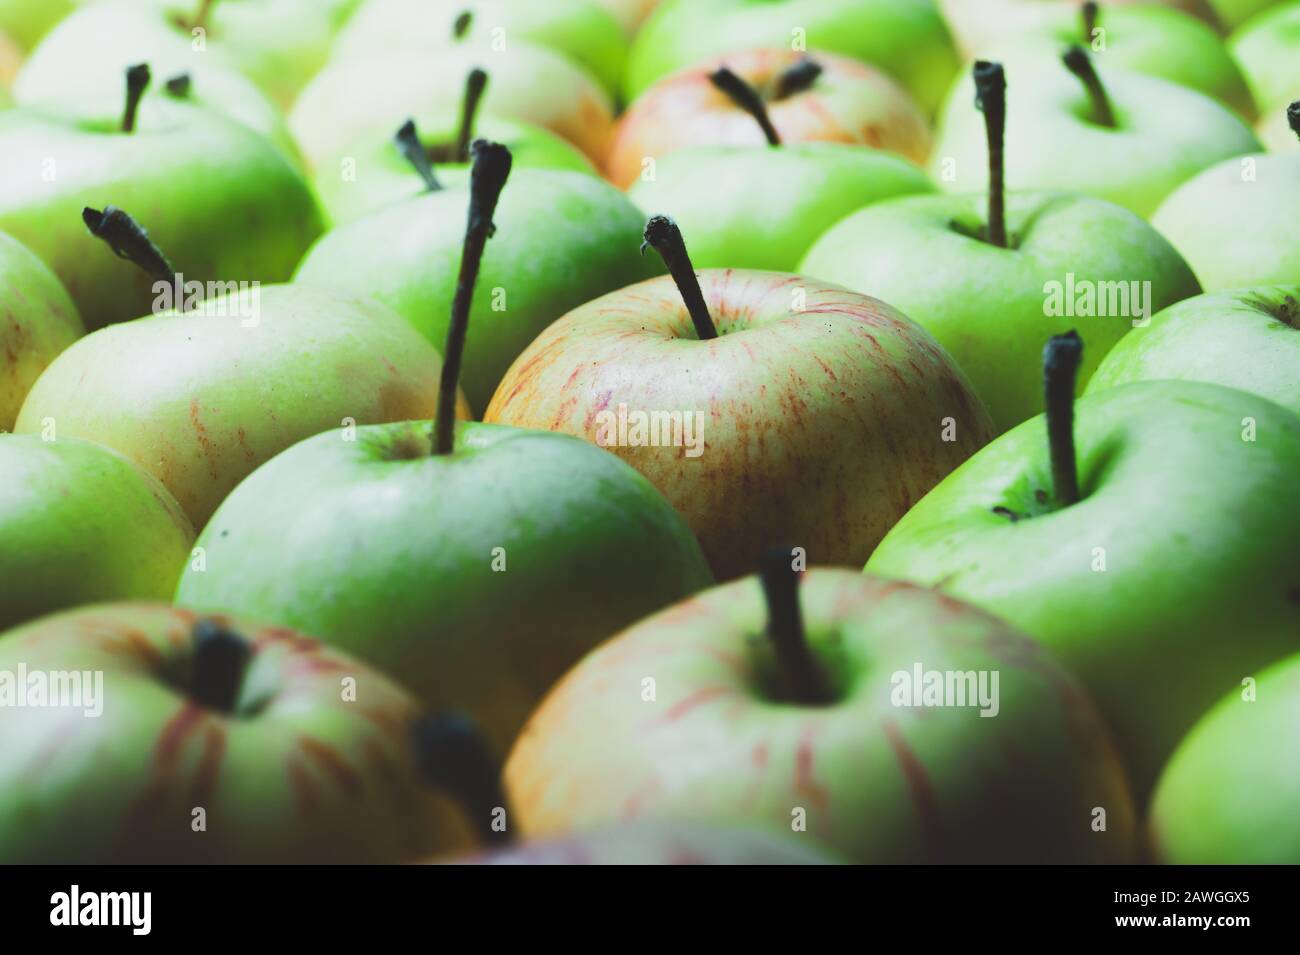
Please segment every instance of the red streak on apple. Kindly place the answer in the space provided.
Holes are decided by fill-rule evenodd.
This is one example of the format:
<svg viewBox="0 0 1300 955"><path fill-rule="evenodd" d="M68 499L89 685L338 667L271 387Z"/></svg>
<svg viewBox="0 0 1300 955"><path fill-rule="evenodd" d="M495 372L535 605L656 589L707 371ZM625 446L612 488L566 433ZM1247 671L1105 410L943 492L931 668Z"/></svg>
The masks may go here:
<svg viewBox="0 0 1300 955"><path fill-rule="evenodd" d="M937 801L927 770L905 740L896 722L892 720L884 720L883 729L908 786L913 803L927 831L935 841L936 849L940 848L944 840L943 824Z"/></svg>
<svg viewBox="0 0 1300 955"><path fill-rule="evenodd" d="M300 751L327 774L342 791L352 798L357 798L362 795L364 788L363 780L359 773L343 759L335 747L311 737L299 736L296 742Z"/></svg>
<svg viewBox="0 0 1300 955"><path fill-rule="evenodd" d="M713 686L699 689L686 696L669 707L665 712L654 717L645 724L647 730L674 722L702 704L721 698L734 692L733 688L728 686Z"/></svg>
<svg viewBox="0 0 1300 955"><path fill-rule="evenodd" d="M817 783L814 778L814 753L813 742L814 732L812 727L806 727L803 731L796 750L796 761L794 787L797 794L809 800L815 809L826 809L829 794L826 788Z"/></svg>

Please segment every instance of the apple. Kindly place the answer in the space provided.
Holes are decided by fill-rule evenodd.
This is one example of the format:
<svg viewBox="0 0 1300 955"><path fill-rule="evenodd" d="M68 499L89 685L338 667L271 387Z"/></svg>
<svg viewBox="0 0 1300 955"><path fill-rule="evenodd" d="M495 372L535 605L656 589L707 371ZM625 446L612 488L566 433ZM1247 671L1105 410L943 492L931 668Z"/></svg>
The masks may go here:
<svg viewBox="0 0 1300 955"><path fill-rule="evenodd" d="M867 573L916 582L996 613L1051 649L1086 685L1116 734L1140 802L1145 800L1163 763L1198 716L1244 674L1293 652L1300 621L1295 543L1300 537L1300 418L1270 400L1215 384L1190 381L1145 381L1097 391L1071 405L1080 339L1073 335L1053 337L1045 351L1046 414L1005 433L940 484L895 525L866 564Z"/></svg>
<svg viewBox="0 0 1300 955"><path fill-rule="evenodd" d="M471 314L475 332L466 345L460 379L472 409L484 410L513 360L554 320L595 297L646 279L660 270L637 252L637 242L644 218L628 198L608 183L581 173L516 168L498 206L496 223L512 241L492 245L485 254L479 281L493 294L482 296ZM406 318L427 340L441 344L448 338L450 308L456 291L463 233L458 222L469 198L466 186L449 186L392 205L327 233L309 250L293 281L331 287L378 300Z"/></svg>
<svg viewBox="0 0 1300 955"><path fill-rule="evenodd" d="M1257 127L1259 137L1265 148L1270 152L1288 153L1293 155L1300 151L1300 141L1289 120L1289 108L1291 104L1300 101L1300 85L1297 85L1286 99L1265 111Z"/></svg>
<svg viewBox="0 0 1300 955"><path fill-rule="evenodd" d="M1152 855L1156 861L1173 864L1300 865L1300 829L1294 808L1300 803L1300 766L1295 749L1296 726L1300 724L1300 656L1294 655L1257 675L1242 673L1239 687L1226 696L1196 724L1165 767L1154 797L1148 827Z"/></svg>
<svg viewBox="0 0 1300 955"><path fill-rule="evenodd" d="M1210 382L1258 394L1300 414L1300 285L1291 284L1209 294L1187 299L1157 314L1148 327L1136 329L1120 341L1103 360L1088 386L1089 393L1131 382L1155 379L1181 379Z"/></svg>
<svg viewBox="0 0 1300 955"><path fill-rule="evenodd" d="M11 430L22 402L34 381L53 359L84 333L84 327L75 306L66 291L42 260L10 236L0 232L0 300L5 303L5 320L0 326L0 433Z"/></svg>
<svg viewBox="0 0 1300 955"><path fill-rule="evenodd" d="M1300 224L1294 211L1300 207L1300 153L1254 155L1226 160L1202 171L1173 192L1157 209L1151 221L1184 255L1205 290L1214 291L1300 280ZM1294 136L1300 136L1300 100L1288 109Z"/></svg>
<svg viewBox="0 0 1300 955"><path fill-rule="evenodd" d="M119 267L86 230L81 220L82 208L107 204L149 209L152 234L189 281L282 282L323 227L309 187L281 153L263 138L206 110L171 97L144 97L148 70L129 69L127 103L70 109L18 108L0 113L0 229L19 239L47 262L72 296L89 330L148 313L155 298L150 279ZM122 129L131 116L131 131Z"/></svg>
<svg viewBox="0 0 1300 955"><path fill-rule="evenodd" d="M186 570L176 591L177 604L205 612L226 609L303 628L394 674L424 701L465 709L480 722L495 746L503 752L548 686L596 643L629 623L711 583L703 555L684 522L644 478L614 456L571 437L471 423L456 428L447 402L440 399L436 421L359 428L351 443L330 432L302 442L259 468L229 496L199 539L207 555L206 571ZM453 394L463 357L474 286L499 196L511 166L505 146L476 142L468 220L441 381L442 395Z"/></svg>
<svg viewBox="0 0 1300 955"><path fill-rule="evenodd" d="M506 762L505 785L519 831L531 839L646 817L753 823L800 830L856 863L1126 862L1136 855L1135 816L1125 776L1104 724L1079 686L1044 650L997 619L933 592L836 568L813 568L800 581L787 550L766 557L762 577L734 581L662 611L613 637L563 677L530 719ZM922 689L932 683L937 674L939 696Z"/></svg>
<svg viewBox="0 0 1300 955"><path fill-rule="evenodd" d="M665 0L637 34L629 54L626 94L632 102L657 81L709 57L735 50L766 48L839 54L875 65L899 81L927 114L934 112L959 65L948 30L931 0L780 0Z"/></svg>
<svg viewBox="0 0 1300 955"><path fill-rule="evenodd" d="M197 527L202 527L225 495L257 466L303 438L344 425L399 421L431 414L435 410L440 360L437 352L399 316L374 300L300 285L277 285L230 291L191 303L187 289L184 307L105 328L76 342L51 363L32 387L16 420L16 432L38 432L52 421L59 436L85 437L114 448L157 477L178 500ZM454 403L459 414L468 417L468 408L459 396Z"/></svg>
<svg viewBox="0 0 1300 955"><path fill-rule="evenodd" d="M1002 432L1041 410L1041 387L1035 354L1046 336L1064 331L1090 311L1090 349L1080 375L1081 387L1109 348L1139 320L1200 290L1191 272L1170 244L1137 215L1112 203L1082 196L1038 192L1005 194L1003 169L1004 77L999 64L976 63L980 109L988 125L990 180L995 187L985 195L908 197L881 202L844 218L815 242L796 270L883 299L926 328L957 361Z"/></svg>
<svg viewBox="0 0 1300 955"><path fill-rule="evenodd" d="M1296 64L1300 56L1300 2L1291 1L1260 12L1230 37L1231 50L1240 64L1250 88L1261 111L1295 93L1300 74Z"/></svg>
<svg viewBox="0 0 1300 955"><path fill-rule="evenodd" d="M407 119L435 112L455 112L460 108L465 79L474 69L483 69L491 78L482 106L484 113L543 126L574 144L595 162L603 162L613 124L612 101L596 80L581 67L551 49L512 38L504 51L472 44L449 46L432 57L426 52L381 54L365 59L346 59L330 63L306 86L289 115L290 128L311 165L318 170L359 141L385 139Z"/></svg>
<svg viewBox="0 0 1300 955"><path fill-rule="evenodd" d="M0 636L0 689L21 701L5 717L5 745L0 752L0 863L126 864L157 863L392 863L470 847L492 810L465 797L492 788L474 780L475 762L466 757L482 746L453 715L422 716L418 704L386 676L293 630L226 617L205 618L158 603L118 603L92 606L44 618ZM63 692L39 706L41 687Z"/></svg>
<svg viewBox="0 0 1300 955"><path fill-rule="evenodd" d="M494 45L507 47L517 39L556 50L591 73L611 96L619 94L629 44L617 17L593 0L413 0L367 0L340 31L331 55L333 60L365 59L410 53L430 56L457 42L493 50Z"/></svg>
<svg viewBox="0 0 1300 955"><path fill-rule="evenodd" d="M629 37L634 36L640 27L662 0L595 0L599 5L613 14Z"/></svg>
<svg viewBox="0 0 1300 955"><path fill-rule="evenodd" d="M0 33L12 39L21 51L30 51L37 43L56 23L75 9L75 0L0 0Z"/></svg>
<svg viewBox="0 0 1300 955"><path fill-rule="evenodd" d="M1209 97L1164 79L1108 68L1102 56L1100 74L1082 48L1074 47L1060 61L1049 55L1019 57L1006 69L1010 86L1006 114L1006 181L1012 189L1062 189L1106 199L1147 217L1166 195L1195 173L1223 159L1259 150L1259 143L1241 119ZM985 191L988 185L984 125L970 106L976 93L973 78L967 76L954 87L943 112L931 161L932 171L947 191L962 193Z"/></svg>
<svg viewBox="0 0 1300 955"><path fill-rule="evenodd" d="M927 157L930 144L926 120L899 85L877 70L850 59L819 52L813 56L785 50L760 49L732 53L704 61L661 81L641 96L619 120L606 163L606 172L614 183L626 189L655 164L679 148L698 145L759 146L765 143L821 141L864 144L896 152L920 163ZM738 85L760 93L761 101L744 107L735 100ZM770 124L766 130L756 123L753 113L759 108ZM731 89L719 85L719 73L731 83Z"/></svg>
<svg viewBox="0 0 1300 955"><path fill-rule="evenodd" d="M119 454L97 444L68 437L0 434L0 540L0 631L45 614L83 604L115 599L169 600L185 562L190 556L195 533L184 512L160 483Z"/></svg>
<svg viewBox="0 0 1300 955"><path fill-rule="evenodd" d="M646 225L645 240L662 255L671 273L597 298L553 323L514 361L484 414L484 421L574 434L608 449L638 468L686 518L719 580L748 574L774 538L795 541L817 563L845 564L864 559L890 526L925 492L988 440L993 430L987 413L952 359L922 329L883 302L794 274L743 270L703 270L697 278L676 224L658 215Z"/></svg>
<svg viewBox="0 0 1300 955"><path fill-rule="evenodd" d="M1227 29L1234 29L1264 10L1277 5L1280 2L1288 2L1288 0L1208 0L1220 24Z"/></svg>

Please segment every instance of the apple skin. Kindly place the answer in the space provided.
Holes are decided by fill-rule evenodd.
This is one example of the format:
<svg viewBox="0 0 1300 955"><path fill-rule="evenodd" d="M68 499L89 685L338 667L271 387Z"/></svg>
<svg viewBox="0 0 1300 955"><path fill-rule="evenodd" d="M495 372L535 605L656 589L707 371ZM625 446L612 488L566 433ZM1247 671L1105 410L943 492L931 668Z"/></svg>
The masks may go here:
<svg viewBox="0 0 1300 955"><path fill-rule="evenodd" d="M1300 278L1300 223L1294 213L1300 206L1300 155L1261 154L1222 161L1196 175L1169 195L1152 216L1152 222L1182 253L1207 292L1294 281Z"/></svg>
<svg viewBox="0 0 1300 955"><path fill-rule="evenodd" d="M619 120L606 162L606 172L614 183L626 189L642 176L646 157L659 161L682 147L705 145L764 147L767 143L758 122L710 82L709 74L723 65L761 92L769 88L779 74L807 58L807 54L786 50L763 49L734 52L708 59L665 79L646 91ZM783 143L822 141L864 144L896 152L920 163L928 157L930 140L927 122L903 89L880 71L848 58L819 52L811 57L824 69L811 89L777 100L766 100L768 114Z"/></svg>
<svg viewBox="0 0 1300 955"><path fill-rule="evenodd" d="M391 136L359 140L334 159L320 163L315 180L316 193L331 220L336 224L350 222L393 203L420 195L425 185L394 144ZM514 169L533 168L556 169L597 175L591 161L576 147L542 127L491 116L478 117L473 126L474 136L505 144L511 151ZM415 118L419 138L427 150L455 144L460 122L459 114L443 112ZM433 163L436 176L444 187L468 185L470 164L440 160Z"/></svg>
<svg viewBox="0 0 1300 955"><path fill-rule="evenodd" d="M149 275L120 260L86 229L81 214L84 207L100 208L110 203L135 215L177 270L193 281L277 282L286 280L308 246L322 231L321 217L308 185L273 146L248 130L191 104L151 97L142 101L136 133L118 133L121 106L67 113L21 108L0 113L0 226L46 260L71 295L89 330L149 313L155 297Z"/></svg>
<svg viewBox="0 0 1300 955"><path fill-rule="evenodd" d="M1083 323L1087 342L1078 379L1080 391L1106 352L1132 328L1133 316L1082 317L1045 315L1046 282L1065 283L1068 272L1086 281L1151 281L1151 313L1201 291L1192 273L1172 246L1155 230L1130 211L1100 200L1057 193L1013 193L1007 197L1006 219L1012 249L1003 249L974 237L987 221L987 199L982 196L925 196L891 200L868 207L842 220L818 240L796 270L885 300L922 325L952 355L990 411L1001 432L1042 411L1041 347L1047 338Z"/></svg>
<svg viewBox="0 0 1300 955"><path fill-rule="evenodd" d="M1300 99L1300 85L1296 85L1288 96L1270 108L1263 111L1263 116L1257 126L1259 138L1269 152L1295 155L1300 153L1300 140L1290 126L1286 115L1287 105Z"/></svg>
<svg viewBox="0 0 1300 955"><path fill-rule="evenodd" d="M1300 73L1295 65L1300 55L1300 2L1292 1L1272 7L1252 18L1230 37L1230 47L1246 76L1247 82L1262 112L1296 91Z"/></svg>
<svg viewBox="0 0 1300 955"><path fill-rule="evenodd" d="M1300 285L1263 287L1204 295L1187 299L1153 316L1150 326L1133 330L1110 351L1090 381L1089 393L1141 380L1178 379L1210 382L1265 397L1300 414Z"/></svg>
<svg viewBox="0 0 1300 955"><path fill-rule="evenodd" d="M723 823L701 823L683 820L646 820L527 843L493 852L480 853L451 860L444 860L444 864L481 865L805 865L838 864L838 860L799 834L782 833L778 830Z"/></svg>
<svg viewBox="0 0 1300 955"><path fill-rule="evenodd" d="M1300 830L1294 809L1300 802L1300 766L1294 747L1296 728L1300 723L1300 656L1292 656L1259 674L1254 689L1256 697L1247 701L1240 686L1221 700L1191 730L1165 768L1155 794L1148 823L1151 854L1155 861L1169 864L1300 865Z"/></svg>
<svg viewBox="0 0 1300 955"><path fill-rule="evenodd" d="M290 629L219 618L253 643L255 650L234 715L208 709L188 696L194 614L161 604L121 603L93 606L41 619L0 636L0 670L102 671L105 705L99 719L62 707L27 708L6 718L6 745L0 753L0 863L188 863L387 863L407 861L427 852L465 850L474 844L465 819L422 779L406 734L420 707L387 677ZM192 831L194 807L205 808L207 831ZM343 699L342 680L356 680L356 703Z"/></svg>
<svg viewBox="0 0 1300 955"><path fill-rule="evenodd" d="M1092 109L1082 83L1053 55L1019 57L1006 64L1007 89L1005 152L1007 188L1015 190L1066 190L1103 198L1148 217L1169 193L1199 171L1229 157L1260 151L1260 146L1251 129L1225 107L1198 92L1160 78L1108 68L1103 57L1096 57L1097 71L1113 105L1120 127L1112 130L1088 121ZM973 79L968 71L952 90L939 122L939 130L931 157L931 171L946 191L958 193L985 192L988 186L987 140L983 114L972 106L975 95Z"/></svg>
<svg viewBox="0 0 1300 955"><path fill-rule="evenodd" d="M418 52L428 55L459 43L487 48L497 39L509 43L516 39L551 48L588 70L613 97L619 93L629 44L620 23L611 12L591 0L564 0L560 3L512 0L368 0L341 30L331 54L332 60L367 59L399 53ZM453 25L462 13L470 13L473 17L463 39L455 39Z"/></svg>
<svg viewBox="0 0 1300 955"><path fill-rule="evenodd" d="M743 49L791 49L797 38L805 39L807 51L836 53L875 65L900 81L927 114L935 110L960 65L946 26L931 0L857 0L851 3L834 0L665 0L636 35L629 56L625 89L630 103L657 81L710 56Z"/></svg>
<svg viewBox="0 0 1300 955"><path fill-rule="evenodd" d="M454 113L460 109L466 76L477 67L490 75L479 115L494 115L544 126L574 144L596 163L603 162L613 125L612 101L591 75L556 51L514 39L503 52L462 44L439 51L435 59L424 53L384 55L369 59L332 62L305 87L289 116L290 128L313 169L334 158L356 141L387 139L410 117L433 111Z"/></svg>
<svg viewBox="0 0 1300 955"><path fill-rule="evenodd" d="M184 512L160 483L119 454L96 444L68 437L48 442L35 435L0 434L0 537L6 544L0 551L0 631L39 616L78 605L116 599L169 600L194 541L194 531Z"/></svg>
<svg viewBox="0 0 1300 955"><path fill-rule="evenodd" d="M106 328L80 340L54 360L33 386L17 418L16 432L40 433L45 419L53 419L59 437L84 437L114 448L163 482L200 529L228 492L260 464L305 437L340 427L348 417L361 424L422 418L435 412L441 364L437 351L397 315L376 302L326 290L284 285L261 288L258 324L246 328L247 320L226 297L211 299L183 314L169 312ZM469 416L462 401L457 413Z"/></svg>
<svg viewBox="0 0 1300 955"><path fill-rule="evenodd" d="M12 430L19 408L35 380L56 356L84 334L84 327L75 306L66 291L42 260L16 240L0 231L0 301L4 302L3 321L0 325L0 433Z"/></svg>
<svg viewBox="0 0 1300 955"><path fill-rule="evenodd" d="M566 675L532 716L506 762L505 781L518 826L532 838L647 816L791 826L795 807L806 810L807 835L858 863L1125 862L1136 855L1135 816L1125 777L1105 726L1081 689L1046 652L996 619L961 603L907 584L870 579L845 569L816 568L805 575L799 589L808 642L839 694L830 705L808 706L775 700L770 689L775 661L764 635L766 611L757 579L738 580L671 607L612 638ZM998 670L1000 712L989 720L967 709L893 707L891 674L919 663L929 670ZM1107 831L1093 832L1090 823L1094 806L1106 809ZM640 689L653 676L657 699L646 703Z"/></svg>
<svg viewBox="0 0 1300 955"><path fill-rule="evenodd" d="M887 153L839 143L797 143L774 149L720 146L686 147L658 160L654 180L638 180L627 193L647 215L670 214L689 238L692 262L699 268L732 267L796 272L800 260L820 235L845 216L866 205L900 195L933 192L936 188L924 172L903 158Z"/></svg>
<svg viewBox="0 0 1300 955"><path fill-rule="evenodd" d="M606 182L580 173L514 169L493 219L499 229L514 238L508 243L488 243L478 281L479 295L466 344L460 381L473 409L484 409L511 363L553 320L595 297L663 272L655 257L637 253L645 218L626 196ZM465 188L448 188L399 203L327 233L308 253L295 276L295 282L334 287L378 300L398 312L431 343L445 344L461 258L468 193ZM505 290L504 310L494 310L493 289Z"/></svg>
<svg viewBox="0 0 1300 955"><path fill-rule="evenodd" d="M657 7L662 0L595 0L599 5L614 15L629 38L635 36L639 28Z"/></svg>
<svg viewBox="0 0 1300 955"><path fill-rule="evenodd" d="M1080 0L938 0L939 7L957 41L959 49L967 60L974 59L978 51L1022 30L1032 31L1046 20L1065 16L1067 10L1078 23ZM1167 10L1188 14L1218 31L1222 25L1206 0L1101 0L1103 13L1120 10L1127 15L1132 7ZM1269 2L1269 0L1241 0L1241 2Z"/></svg>
<svg viewBox="0 0 1300 955"><path fill-rule="evenodd" d="M205 612L226 609L303 628L394 675L426 702L467 710L502 753L547 688L589 649L624 625L711 584L702 553L683 521L645 479L613 456L572 438L473 423L459 426L453 456L432 455L428 422L359 428L356 442L343 442L336 431L304 441L255 471L224 503L199 539L207 551L207 571L184 573L176 593L176 604ZM505 570L493 571L494 549L501 547Z"/></svg>
<svg viewBox="0 0 1300 955"><path fill-rule="evenodd" d="M923 330L883 302L791 274L728 269L699 272L703 294L720 336L700 342L672 278L661 277L603 296L567 314L547 329L514 361L484 414L484 421L569 433L597 444L606 433L600 411L680 412L702 415L704 445L694 458L681 446L612 446L608 448L649 478L688 521L720 581L749 573L775 539L803 547L813 563L850 564L864 560L889 527L925 492L992 437L991 420L955 363ZM954 423L953 441L941 440L946 417Z"/></svg>
<svg viewBox="0 0 1300 955"><path fill-rule="evenodd" d="M1083 681L1117 735L1139 800L1145 800L1165 759L1201 713L1244 675L1293 651L1300 621L1295 543L1300 537L1300 418L1265 398L1203 382L1137 382L1087 395L1074 406L1081 502L1058 511L1039 500L1051 487L1044 419L1031 419L997 439L916 504L886 537L867 564L867 572L930 586L1001 616L1050 648ZM1243 441L1246 418L1254 419L1258 441ZM992 510L995 506L1031 516L1014 521ZM1103 548L1108 570L1096 572L1097 548Z"/></svg>
<svg viewBox="0 0 1300 955"><path fill-rule="evenodd" d="M0 0L0 31L15 41L20 50L30 51L47 32L75 9L74 0Z"/></svg>

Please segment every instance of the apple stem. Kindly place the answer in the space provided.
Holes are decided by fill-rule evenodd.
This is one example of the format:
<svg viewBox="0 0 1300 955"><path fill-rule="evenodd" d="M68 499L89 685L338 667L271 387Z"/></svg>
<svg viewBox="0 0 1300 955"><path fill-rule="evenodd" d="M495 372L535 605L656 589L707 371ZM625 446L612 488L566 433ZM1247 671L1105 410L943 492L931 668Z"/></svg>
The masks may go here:
<svg viewBox="0 0 1300 955"><path fill-rule="evenodd" d="M163 281L174 284L177 278L175 271L165 256L150 239L146 231L129 214L113 206L107 206L101 211L89 207L83 208L82 219L92 235L107 243L117 256L133 263L157 281Z"/></svg>
<svg viewBox="0 0 1300 955"><path fill-rule="evenodd" d="M469 151L475 119L489 78L484 70L475 67L467 76L456 150L457 161L463 163L468 162L470 158Z"/></svg>
<svg viewBox="0 0 1300 955"><path fill-rule="evenodd" d="M812 87L823 71L823 67L810 57L803 57L795 64L780 73L775 81L772 99L780 100L806 91Z"/></svg>
<svg viewBox="0 0 1300 955"><path fill-rule="evenodd" d="M477 139L471 148L472 158L468 220L444 356L436 414L433 448L433 454L450 454L454 449L456 396L474 290L487 240L495 231L492 219L502 190L510 173L512 162L510 150L504 145Z"/></svg>
<svg viewBox="0 0 1300 955"><path fill-rule="evenodd" d="M803 704L815 705L831 702L833 695L824 674L807 642L800 605L798 589L802 574L793 568L792 547L769 548L762 556L760 576L768 612L767 633L772 642L779 670L786 683L789 700Z"/></svg>
<svg viewBox="0 0 1300 955"><path fill-rule="evenodd" d="M750 114L759 124L769 145L778 147L781 143L779 135L772 123L762 98L758 92L748 83L726 67L722 67L709 74L709 80L718 90L726 95L739 107Z"/></svg>
<svg viewBox="0 0 1300 955"><path fill-rule="evenodd" d="M1288 123L1292 131L1300 138L1300 99L1291 103L1287 108L1287 117Z"/></svg>
<svg viewBox="0 0 1300 955"><path fill-rule="evenodd" d="M471 718L455 711L443 711L422 716L412 724L411 737L419 771L429 783L449 793L459 802L470 819L483 844L504 844L513 840L508 827L494 828L497 809L507 810L506 822L509 818L499 765L481 731Z"/></svg>
<svg viewBox="0 0 1300 955"><path fill-rule="evenodd" d="M453 23L453 39L458 41L463 39L468 32L472 24L474 16L473 11L467 10L460 13L455 19Z"/></svg>
<svg viewBox="0 0 1300 955"><path fill-rule="evenodd" d="M408 119L394 136L394 142L402 156L406 159L422 178L429 192L436 192L443 188L436 176L419 136L413 119Z"/></svg>
<svg viewBox="0 0 1300 955"><path fill-rule="evenodd" d="M1093 41L1099 12L1099 4L1093 0L1083 3L1081 9L1083 28L1083 38L1085 44L1091 45Z"/></svg>
<svg viewBox="0 0 1300 955"><path fill-rule="evenodd" d="M126 72L127 94L125 110L121 125L122 133L132 133L135 128L138 108L141 100L150 82L151 72L148 64L139 64L128 67Z"/></svg>
<svg viewBox="0 0 1300 955"><path fill-rule="evenodd" d="M206 29L208 19L213 8L217 0L201 0L198 9L191 22L191 29Z"/></svg>
<svg viewBox="0 0 1300 955"><path fill-rule="evenodd" d="M190 698L209 709L228 714L234 711L245 672L254 651L246 639L212 619L203 619L195 623L191 632L194 648L191 667Z"/></svg>
<svg viewBox="0 0 1300 955"><path fill-rule="evenodd" d="M1083 342L1075 330L1062 335L1051 336L1044 348L1043 357L1045 404L1054 498L1059 507L1066 507L1080 501L1073 430L1073 408L1077 375L1082 356Z"/></svg>
<svg viewBox="0 0 1300 955"><path fill-rule="evenodd" d="M181 73L167 80L165 84L165 87L169 95L178 98L188 98L192 90L192 79L189 73Z"/></svg>
<svg viewBox="0 0 1300 955"><path fill-rule="evenodd" d="M1063 56L1064 64L1084 85L1092 102L1094 121L1099 125L1109 128L1115 128L1116 122L1109 98L1088 54L1078 45L1071 47Z"/></svg>
<svg viewBox="0 0 1300 955"><path fill-rule="evenodd" d="M1004 161L1004 144L1006 101L1006 83L1003 66L999 63L978 60L972 69L976 90L976 106L985 115L989 168L987 242L1004 249L1007 245L1005 218Z"/></svg>
<svg viewBox="0 0 1300 955"><path fill-rule="evenodd" d="M665 263L685 303L700 340L717 339L718 334L710 314L679 228L672 218L656 214L647 221L643 236L644 240L640 248L643 256L648 245L654 247Z"/></svg>

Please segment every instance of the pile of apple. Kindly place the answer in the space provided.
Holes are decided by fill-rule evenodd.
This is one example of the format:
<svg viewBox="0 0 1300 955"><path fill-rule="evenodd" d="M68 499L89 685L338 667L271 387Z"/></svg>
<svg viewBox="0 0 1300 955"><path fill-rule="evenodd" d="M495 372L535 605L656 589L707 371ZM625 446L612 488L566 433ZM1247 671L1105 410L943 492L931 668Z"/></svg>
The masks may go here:
<svg viewBox="0 0 1300 955"><path fill-rule="evenodd" d="M84 0L0 0L0 862L1300 862L1300 0ZM953 676L992 681L981 706L945 697Z"/></svg>

